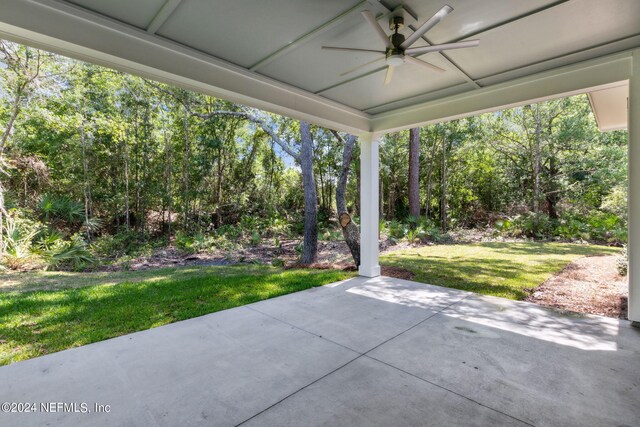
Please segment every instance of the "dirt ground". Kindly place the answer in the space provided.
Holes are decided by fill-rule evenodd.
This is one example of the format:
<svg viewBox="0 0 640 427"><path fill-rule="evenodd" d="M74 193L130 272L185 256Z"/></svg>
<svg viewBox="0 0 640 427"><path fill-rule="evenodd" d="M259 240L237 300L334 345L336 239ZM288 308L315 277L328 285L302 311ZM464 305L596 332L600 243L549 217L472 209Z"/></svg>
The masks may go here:
<svg viewBox="0 0 640 427"><path fill-rule="evenodd" d="M299 241L294 240L283 240L279 247L269 244L260 244L255 246L236 249L227 253L223 251L217 251L189 254L172 247L156 250L152 254L138 257L127 263L126 267L120 264L109 265L102 269L106 271L133 270L143 270L167 267L187 266L200 265L204 266L227 265L239 263L256 263L269 264L277 260L284 265L294 265L299 256L295 248ZM319 241L318 246L318 264L335 264L339 265L348 263L350 259L350 254L346 243L339 241Z"/></svg>
<svg viewBox="0 0 640 427"><path fill-rule="evenodd" d="M560 273L547 280L533 291L527 301L546 306L572 311L599 315L617 318L626 318L627 314L628 289L627 278L619 275L616 268L616 256L594 256L579 259L565 267Z"/></svg>

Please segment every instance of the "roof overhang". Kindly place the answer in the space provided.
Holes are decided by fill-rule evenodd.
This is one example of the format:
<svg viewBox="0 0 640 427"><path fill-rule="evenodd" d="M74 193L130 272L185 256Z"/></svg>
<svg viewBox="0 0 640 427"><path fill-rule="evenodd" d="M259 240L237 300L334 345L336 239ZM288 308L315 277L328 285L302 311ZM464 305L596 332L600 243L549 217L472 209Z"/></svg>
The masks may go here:
<svg viewBox="0 0 640 427"><path fill-rule="evenodd" d="M633 56L640 56L640 49L629 50L523 76L500 83L480 88L466 89L454 94L450 90L430 94L428 102L417 96L412 104L374 114L365 112L251 71L185 46L75 6L55 0L3 0L0 22L0 37L178 86L235 102L314 123L322 126L356 134L389 132L478 114L503 108L583 93L591 93L598 119L603 121L607 106L600 110L599 96L622 87L632 74Z"/></svg>
<svg viewBox="0 0 640 427"><path fill-rule="evenodd" d="M613 84L588 93L588 96L599 130L605 132L610 131L627 129L628 125L628 109L629 85L626 81L618 84Z"/></svg>

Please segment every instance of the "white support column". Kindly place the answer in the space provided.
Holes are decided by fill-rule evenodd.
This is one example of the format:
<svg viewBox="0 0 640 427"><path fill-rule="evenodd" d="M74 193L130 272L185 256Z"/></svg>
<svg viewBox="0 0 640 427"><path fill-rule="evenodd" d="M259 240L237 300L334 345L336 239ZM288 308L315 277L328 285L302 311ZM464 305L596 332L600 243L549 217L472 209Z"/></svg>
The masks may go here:
<svg viewBox="0 0 640 427"><path fill-rule="evenodd" d="M628 147L628 172L629 176L628 197L628 258L629 266L628 273L629 289L628 316L629 320L640 323L640 49L633 51L633 68L629 88Z"/></svg>
<svg viewBox="0 0 640 427"><path fill-rule="evenodd" d="M359 137L360 145L361 178L360 183L360 215L361 261L359 269L359 275L367 277L376 277L380 275L379 256L379 142L382 135L376 134L366 134Z"/></svg>

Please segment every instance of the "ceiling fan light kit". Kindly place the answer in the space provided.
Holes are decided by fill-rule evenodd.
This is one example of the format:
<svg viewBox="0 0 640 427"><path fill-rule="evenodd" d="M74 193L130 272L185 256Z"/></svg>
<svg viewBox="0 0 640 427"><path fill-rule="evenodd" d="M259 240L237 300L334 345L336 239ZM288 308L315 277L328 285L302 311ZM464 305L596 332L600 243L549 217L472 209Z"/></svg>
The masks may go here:
<svg viewBox="0 0 640 427"><path fill-rule="evenodd" d="M390 36L386 34L371 11L365 10L360 13L374 30L379 38L385 46L385 50L361 49L357 48L322 46L323 49L353 52L362 52L380 54L385 54L384 58L387 65L387 72L385 78L385 85L390 83L393 75L393 69L406 63L414 64L436 72L444 72L444 69L416 58L416 56L432 52L441 52L445 50L473 47L480 45L478 40L473 40L412 48L412 46L444 18L454 10L451 6L445 5L430 18L421 25L407 38L400 32L404 27L404 18L400 16L392 16L389 21L389 27L393 32ZM354 72L378 61L374 60L345 72L341 76Z"/></svg>

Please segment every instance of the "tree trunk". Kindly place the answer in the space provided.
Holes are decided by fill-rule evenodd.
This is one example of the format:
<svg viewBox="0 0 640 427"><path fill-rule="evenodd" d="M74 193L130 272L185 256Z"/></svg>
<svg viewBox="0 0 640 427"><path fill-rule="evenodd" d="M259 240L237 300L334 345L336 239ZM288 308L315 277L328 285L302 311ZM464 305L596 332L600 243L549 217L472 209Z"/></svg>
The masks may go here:
<svg viewBox="0 0 640 427"><path fill-rule="evenodd" d="M189 112L186 106L185 107L183 122L184 131L185 149L185 155L184 178L184 209L183 228L186 229L187 227L189 212L189 206L190 202L189 197L189 185L190 153L190 144L188 124L188 116Z"/></svg>
<svg viewBox="0 0 640 427"><path fill-rule="evenodd" d="M86 230L87 240L91 241L91 235L89 227L88 227L91 214L91 189L89 177L89 171L86 150L85 118L83 116L81 124L80 133L82 152L83 171L85 184L84 192L85 216L85 226Z"/></svg>
<svg viewBox="0 0 640 427"><path fill-rule="evenodd" d="M539 105L536 105L536 126L534 144L533 179L533 198L532 202L534 215L533 234L537 235L539 230L540 196L540 170L541 154L540 150L541 140L542 126L540 114L540 109Z"/></svg>
<svg viewBox="0 0 640 427"><path fill-rule="evenodd" d="M222 223L222 214L221 210L222 200L222 189L223 175L224 165L222 162L223 152L221 147L218 152L217 171L216 196L216 201L215 205L216 207L214 224L215 228L219 228Z"/></svg>
<svg viewBox="0 0 640 427"><path fill-rule="evenodd" d="M301 145L299 159L303 180L304 202L304 238L301 262L304 265L312 264L317 261L318 214L317 199L317 195L314 176L313 163L313 141L309 122L300 122Z"/></svg>
<svg viewBox="0 0 640 427"><path fill-rule="evenodd" d="M360 267L360 236L359 227L351 220L351 216L348 213L346 203L346 188L352 160L353 156L353 152L357 139L355 136L349 135L346 140L342 140L344 145L341 172L336 187L336 204L339 221L342 229L343 235L352 255L356 267Z"/></svg>
<svg viewBox="0 0 640 427"><path fill-rule="evenodd" d="M130 194L129 185L129 155L127 147L127 140L123 141L124 148L123 152L124 158L124 163L125 169L124 167L125 177L125 214L126 228L128 232L130 225L130 207L129 192Z"/></svg>
<svg viewBox="0 0 640 427"><path fill-rule="evenodd" d="M429 216L431 212L431 204L430 206L431 199L433 175L435 159L436 154L438 145L434 139L433 143L428 161L427 176L425 212L425 219L429 221Z"/></svg>
<svg viewBox="0 0 640 427"><path fill-rule="evenodd" d="M4 187L1 180L0 183L0 253L4 253L5 247L4 236L3 238L4 230L4 222L7 215L5 208L4 195ZM4 172L2 168L2 163L0 163L0 174ZM0 162L2 161L1 155L0 157Z"/></svg>
<svg viewBox="0 0 640 427"><path fill-rule="evenodd" d="M395 175L391 176L391 181L388 186L388 197L387 216L387 220L395 220L395 203L396 199L395 194L396 184L395 179Z"/></svg>
<svg viewBox="0 0 640 427"><path fill-rule="evenodd" d="M559 199L558 192L558 187L556 179L556 176L558 173L555 154L550 157L549 174L549 190L546 196L548 207L548 214L550 219L558 219L559 217L557 210L557 204Z"/></svg>
<svg viewBox="0 0 640 427"><path fill-rule="evenodd" d="M325 190L324 181L323 179L324 175L322 170L319 170L318 176L320 185L320 193L319 202L322 209L324 213L326 208L325 195Z"/></svg>
<svg viewBox="0 0 640 427"><path fill-rule="evenodd" d="M22 100L23 88L18 88L15 95L12 108L12 112L8 122L6 126L1 139L0 140L0 155L2 155L6 146L6 142L11 134L14 124L20 112L20 105Z"/></svg>
<svg viewBox="0 0 640 427"><path fill-rule="evenodd" d="M420 215L419 167L420 139L420 128L410 129L409 138L409 211L410 215L418 219Z"/></svg>
<svg viewBox="0 0 640 427"><path fill-rule="evenodd" d="M354 168L355 170L356 184L357 192L355 200L355 206L356 208L354 214L358 216L361 216L360 202L361 182L360 169L359 162L356 162L356 164Z"/></svg>
<svg viewBox="0 0 640 427"><path fill-rule="evenodd" d="M134 206L135 212L135 227L138 232L140 231L140 157L139 134L138 111L138 106L136 105L135 113L134 132L134 168L135 190Z"/></svg>
<svg viewBox="0 0 640 427"><path fill-rule="evenodd" d="M379 218L385 219L384 204L384 181L381 177L379 180Z"/></svg>
<svg viewBox="0 0 640 427"><path fill-rule="evenodd" d="M6 165L4 161L4 151L9 137L13 128L13 126L20 112L20 106L22 98L22 90L18 88L15 96L11 115L0 140L0 255L4 250L4 239L3 235L4 231L4 224L5 218L9 216L6 211L4 193L5 195L5 188L2 182L5 174L9 175L4 169Z"/></svg>
<svg viewBox="0 0 640 427"><path fill-rule="evenodd" d="M172 172L171 168L172 160L172 148L169 140L167 136L166 127L164 120L163 121L163 135L165 147L166 159L165 171L166 177L166 198L167 214L168 218L167 223L167 243L170 243L171 239L172 213L172 197L171 190L172 192L171 182Z"/></svg>
<svg viewBox="0 0 640 427"><path fill-rule="evenodd" d="M447 231L448 214L447 197L447 157L446 136L443 136L442 141L442 165L441 196L441 227L443 232Z"/></svg>

